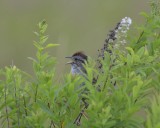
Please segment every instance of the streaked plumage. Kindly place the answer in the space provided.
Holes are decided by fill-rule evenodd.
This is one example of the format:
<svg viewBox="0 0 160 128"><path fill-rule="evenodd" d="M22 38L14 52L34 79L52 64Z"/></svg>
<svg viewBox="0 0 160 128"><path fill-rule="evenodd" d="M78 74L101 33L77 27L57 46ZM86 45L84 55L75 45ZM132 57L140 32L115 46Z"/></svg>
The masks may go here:
<svg viewBox="0 0 160 128"><path fill-rule="evenodd" d="M87 60L87 56L82 52L78 52L74 53L71 57L67 57L65 58L69 58L73 61L67 63L70 64L71 64L71 72L73 75L85 73L86 75L86 71L83 65L84 65Z"/></svg>

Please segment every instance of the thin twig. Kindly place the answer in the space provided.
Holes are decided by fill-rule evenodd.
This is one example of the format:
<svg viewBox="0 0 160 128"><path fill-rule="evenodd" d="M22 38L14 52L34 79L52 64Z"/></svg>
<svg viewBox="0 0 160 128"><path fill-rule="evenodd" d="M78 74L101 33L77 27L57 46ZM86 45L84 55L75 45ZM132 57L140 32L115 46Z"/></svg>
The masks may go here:
<svg viewBox="0 0 160 128"><path fill-rule="evenodd" d="M77 124L75 125L80 126L81 122L81 119L84 114L86 108L87 109L88 108L88 104L85 104L84 108L81 110L74 122L74 124ZM85 117L86 117L86 116L85 115Z"/></svg>
<svg viewBox="0 0 160 128"><path fill-rule="evenodd" d="M50 128L52 128L52 126L55 128L55 125L52 119L51 121Z"/></svg>

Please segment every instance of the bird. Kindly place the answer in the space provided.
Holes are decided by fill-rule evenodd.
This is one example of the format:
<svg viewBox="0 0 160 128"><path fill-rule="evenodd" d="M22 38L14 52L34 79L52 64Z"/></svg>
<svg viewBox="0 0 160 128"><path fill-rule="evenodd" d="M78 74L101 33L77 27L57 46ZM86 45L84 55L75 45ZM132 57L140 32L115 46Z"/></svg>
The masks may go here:
<svg viewBox="0 0 160 128"><path fill-rule="evenodd" d="M67 64L71 64L71 74L74 75L79 75L77 74L82 75L87 74L86 70L85 70L84 66L87 61L87 57L88 59L87 55L86 55L82 52L81 51L79 52L74 53L72 56L65 57L68 58L72 59L71 60L70 62L67 62Z"/></svg>
<svg viewBox="0 0 160 128"><path fill-rule="evenodd" d="M65 57L70 59L72 60L66 63L71 65L71 73L73 76L78 75L80 75L86 78L87 80L87 72L84 66L87 62L88 56L84 54L84 53L80 51L81 52L77 52L75 53L71 56ZM89 104L86 102L86 98L82 97L81 101L84 103L84 107L79 114L75 120L74 123L75 124L78 126L80 125L81 121L82 114L83 115L86 117L84 113L84 110L87 109ZM84 89L83 93L87 93L88 90L86 89ZM84 81L80 86L85 86L85 85Z"/></svg>

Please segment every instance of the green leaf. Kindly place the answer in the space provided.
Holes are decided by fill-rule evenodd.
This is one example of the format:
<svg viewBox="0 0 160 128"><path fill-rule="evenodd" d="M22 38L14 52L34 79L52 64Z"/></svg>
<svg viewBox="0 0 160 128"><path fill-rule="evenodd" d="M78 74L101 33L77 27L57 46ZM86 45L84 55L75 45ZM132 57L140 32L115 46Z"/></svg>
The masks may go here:
<svg viewBox="0 0 160 128"><path fill-rule="evenodd" d="M39 36L39 33L38 32L34 32L35 35L38 36Z"/></svg>
<svg viewBox="0 0 160 128"><path fill-rule="evenodd" d="M54 115L52 111L47 107L49 106L46 106L46 104L40 100L37 100L37 103L43 111L52 117Z"/></svg>
<svg viewBox="0 0 160 128"><path fill-rule="evenodd" d="M138 96L143 83L140 79L137 79L137 83L138 82L136 86L133 87L133 99L135 100Z"/></svg>
<svg viewBox="0 0 160 128"><path fill-rule="evenodd" d="M34 46L39 50L43 50L44 49L38 42L34 41Z"/></svg>
<svg viewBox="0 0 160 128"><path fill-rule="evenodd" d="M61 45L59 44L47 44L45 48L50 48L53 47Z"/></svg>
<svg viewBox="0 0 160 128"><path fill-rule="evenodd" d="M130 55L134 55L134 52L132 48L130 47L126 47L126 49L132 54Z"/></svg>
<svg viewBox="0 0 160 128"><path fill-rule="evenodd" d="M42 36L40 39L40 43L43 44L48 40L48 36Z"/></svg>
<svg viewBox="0 0 160 128"><path fill-rule="evenodd" d="M131 66L133 64L133 60L132 56L128 54L127 57L127 65Z"/></svg>
<svg viewBox="0 0 160 128"><path fill-rule="evenodd" d="M38 62L34 59L35 58L30 57L27 58L31 60L36 63Z"/></svg>
<svg viewBox="0 0 160 128"><path fill-rule="evenodd" d="M145 16L143 17L148 18L149 16L147 13L143 12L141 12L140 15Z"/></svg>
<svg viewBox="0 0 160 128"><path fill-rule="evenodd" d="M141 47L137 52L136 54L141 58L144 54L145 50L145 47Z"/></svg>

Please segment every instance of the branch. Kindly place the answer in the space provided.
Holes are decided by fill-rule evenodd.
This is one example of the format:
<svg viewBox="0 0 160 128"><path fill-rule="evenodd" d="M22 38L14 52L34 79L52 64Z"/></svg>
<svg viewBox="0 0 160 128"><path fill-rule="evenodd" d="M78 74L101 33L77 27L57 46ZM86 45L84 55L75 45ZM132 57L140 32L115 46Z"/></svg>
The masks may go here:
<svg viewBox="0 0 160 128"><path fill-rule="evenodd" d="M84 110L88 108L88 104L86 105L85 106L80 112L76 119L75 118L74 124L77 124L75 125L80 126L81 122L81 119L83 115L86 117L87 120L87 118L84 113L86 111Z"/></svg>

